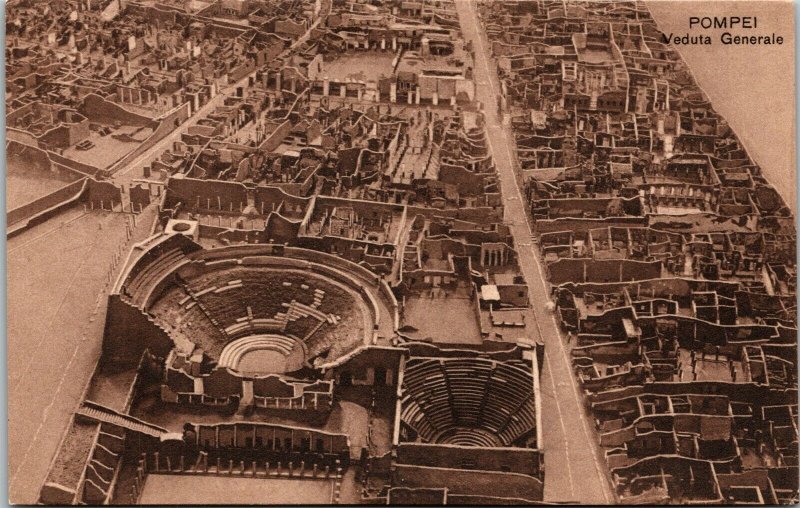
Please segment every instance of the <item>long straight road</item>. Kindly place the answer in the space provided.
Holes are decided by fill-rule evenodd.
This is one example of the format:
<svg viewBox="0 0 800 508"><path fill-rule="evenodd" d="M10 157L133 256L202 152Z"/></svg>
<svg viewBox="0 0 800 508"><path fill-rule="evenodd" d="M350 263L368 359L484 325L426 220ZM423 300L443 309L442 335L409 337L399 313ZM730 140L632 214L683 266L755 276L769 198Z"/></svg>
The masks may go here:
<svg viewBox="0 0 800 508"><path fill-rule="evenodd" d="M477 13L477 6L474 0L456 0L456 6L464 38L472 43L475 55L474 78L476 85L476 99L483 104L489 143L501 184L505 210L505 219L514 237L520 265L529 286L533 312L537 323L538 339L545 344L545 358L541 382L543 447L545 454L545 501L566 501L584 504L610 504L615 502L615 496L611 488L606 467L591 420L584 409L583 397L572 370L568 351L554 316L546 307L549 297L549 287L532 242L532 231L525 208L525 201L514 169L513 136L509 128L504 128L496 107L501 88L496 75L496 66L489 53L490 49L484 37Z"/></svg>
<svg viewBox="0 0 800 508"><path fill-rule="evenodd" d="M131 184L133 180L143 176L143 167L150 165L160 157L162 153L176 141L180 140L182 136L189 128L205 118L218 107L224 105L224 100L235 92L238 87L246 87L250 78L255 76L258 71L254 70L236 82L220 88L219 92L205 104L196 111L184 122L173 131L133 161L116 171L109 179L119 185ZM281 57L285 57L309 39L310 35L330 13L331 2L324 2L325 12L308 28L306 32L281 53Z"/></svg>

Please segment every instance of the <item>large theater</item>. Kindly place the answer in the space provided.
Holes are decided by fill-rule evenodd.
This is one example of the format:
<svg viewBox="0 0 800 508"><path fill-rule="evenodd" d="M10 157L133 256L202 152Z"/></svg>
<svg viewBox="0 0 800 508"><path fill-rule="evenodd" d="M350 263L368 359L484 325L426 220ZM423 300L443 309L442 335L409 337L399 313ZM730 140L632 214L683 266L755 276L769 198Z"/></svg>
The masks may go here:
<svg viewBox="0 0 800 508"><path fill-rule="evenodd" d="M387 286L361 267L326 254L280 246L243 246L205 250L180 233L158 237L141 247L141 251L119 283L119 292L112 297L121 317L138 311L144 319L110 319L105 346L111 358L136 358L146 350L165 360L162 399L185 404L236 405L241 413L257 409L302 409L310 413L331 409L331 383L318 374L346 362L347 358L391 335L397 306ZM397 369L383 370L383 383L390 382Z"/></svg>
<svg viewBox="0 0 800 508"><path fill-rule="evenodd" d="M102 359L39 497L42 503L171 503L166 492L187 482L191 491L209 480L223 483L243 477L255 480L243 488L257 496L266 488L273 503L296 503L299 499L288 488L308 492L302 503L442 503L540 502L543 496L544 463L541 448L538 351L531 345L498 340L440 343L412 338L412 327L402 326L397 297L385 279L360 265L329 253L289 245L240 243L215 247L195 221L168 219L159 233L133 246L109 296ZM496 491L498 481L508 488Z"/></svg>
<svg viewBox="0 0 800 508"><path fill-rule="evenodd" d="M9 497L15 505L285 505L792 504L798 501L797 235L788 185L771 186L775 168L756 161L655 22L661 2L590 0L56 0L8 0L6 30L9 286Z"/></svg>

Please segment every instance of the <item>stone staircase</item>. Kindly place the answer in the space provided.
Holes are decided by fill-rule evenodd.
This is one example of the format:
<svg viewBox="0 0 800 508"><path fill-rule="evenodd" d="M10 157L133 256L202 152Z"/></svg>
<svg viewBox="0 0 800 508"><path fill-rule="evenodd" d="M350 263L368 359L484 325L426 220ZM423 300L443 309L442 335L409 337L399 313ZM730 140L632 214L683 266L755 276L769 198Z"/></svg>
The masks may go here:
<svg viewBox="0 0 800 508"><path fill-rule="evenodd" d="M169 432L166 429L150 424L131 416L123 414L90 401L85 401L76 412L77 415L102 423L106 423L112 425L153 437L160 438Z"/></svg>
<svg viewBox="0 0 800 508"><path fill-rule="evenodd" d="M418 247L416 243L409 241L404 250L403 263L403 267L404 271L412 271L420 268L419 263L418 251Z"/></svg>

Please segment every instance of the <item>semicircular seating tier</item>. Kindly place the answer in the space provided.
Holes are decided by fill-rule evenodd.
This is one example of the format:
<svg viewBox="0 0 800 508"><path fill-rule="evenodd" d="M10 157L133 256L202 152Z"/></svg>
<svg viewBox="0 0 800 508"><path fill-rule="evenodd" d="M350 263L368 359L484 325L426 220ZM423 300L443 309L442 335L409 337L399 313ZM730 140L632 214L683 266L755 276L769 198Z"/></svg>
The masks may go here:
<svg viewBox="0 0 800 508"><path fill-rule="evenodd" d="M221 365L235 369L243 357L254 351L301 352L304 362L319 357L327 364L372 341L376 329L384 330L396 309L386 298L374 276L361 267L331 255L299 248L275 248L269 245L251 246L235 246L204 250L192 242L180 239L176 236L152 240L121 277L117 288L122 300L144 312L168 333L177 348L188 355L196 346Z"/></svg>
<svg viewBox="0 0 800 508"><path fill-rule="evenodd" d="M402 421L414 430L420 439L425 442L487 447L492 446L511 446L529 438L535 433L536 425L534 391L531 367L525 368L525 362L512 363L479 358L412 358L406 364L403 380Z"/></svg>
<svg viewBox="0 0 800 508"><path fill-rule="evenodd" d="M218 366L255 375L263 374L293 372L302 369L308 353L304 343L294 338L273 334L257 334L236 339L228 343L221 352L218 362Z"/></svg>

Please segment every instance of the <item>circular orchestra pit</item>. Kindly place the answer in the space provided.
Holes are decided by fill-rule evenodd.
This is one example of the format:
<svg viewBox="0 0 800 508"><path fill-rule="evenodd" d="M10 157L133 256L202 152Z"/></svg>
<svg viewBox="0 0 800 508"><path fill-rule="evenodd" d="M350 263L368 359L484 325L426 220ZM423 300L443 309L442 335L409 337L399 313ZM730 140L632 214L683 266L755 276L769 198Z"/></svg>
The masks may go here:
<svg viewBox="0 0 800 508"><path fill-rule="evenodd" d="M379 312L375 296L356 275L347 272L341 261L333 268L326 264L280 256L255 255L228 247L229 255L225 255L226 248L185 252L182 248L163 245L156 249L140 270L133 270L123 287L123 294L150 315L155 322L168 333L178 351L186 355L197 354L198 347L210 363L248 375L285 374L332 361L362 345L370 343Z"/></svg>

